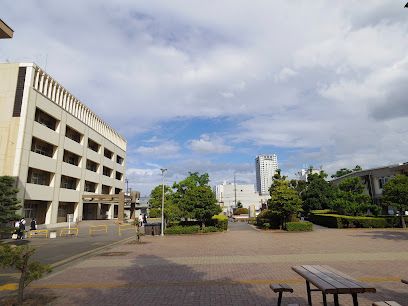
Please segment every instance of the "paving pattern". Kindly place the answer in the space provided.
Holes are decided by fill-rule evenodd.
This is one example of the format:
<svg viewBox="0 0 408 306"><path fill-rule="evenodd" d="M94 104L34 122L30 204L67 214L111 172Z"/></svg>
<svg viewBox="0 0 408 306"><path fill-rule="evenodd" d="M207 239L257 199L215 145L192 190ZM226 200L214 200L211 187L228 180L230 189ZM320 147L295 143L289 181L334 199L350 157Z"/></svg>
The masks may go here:
<svg viewBox="0 0 408 306"><path fill-rule="evenodd" d="M307 305L305 285L303 279L291 270L291 266L299 264L327 264L360 280L371 283L377 288L377 294L359 294L360 305L371 305L374 300L394 300L403 305L408 305L408 285L401 284L400 279L408 277L408 231L400 230L335 230L321 229L307 233L268 232L255 230L247 224L231 224L228 232L203 235L152 237L143 237L143 244L125 244L116 246L109 250L109 254L100 254L84 260L33 284L29 290L43 294L56 296L51 305L276 305L277 297L269 288L270 283L286 282L294 288L294 293L284 295L283 304L292 303ZM313 305L322 305L321 293L315 292L313 296ZM340 297L340 305L352 305L351 298L345 295Z"/></svg>

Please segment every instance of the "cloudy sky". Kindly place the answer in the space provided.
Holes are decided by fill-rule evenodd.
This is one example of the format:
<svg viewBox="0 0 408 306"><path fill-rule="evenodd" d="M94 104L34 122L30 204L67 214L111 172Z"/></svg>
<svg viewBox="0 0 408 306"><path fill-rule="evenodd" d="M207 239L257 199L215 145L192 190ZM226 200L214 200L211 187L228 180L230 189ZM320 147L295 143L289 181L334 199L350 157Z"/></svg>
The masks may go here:
<svg viewBox="0 0 408 306"><path fill-rule="evenodd" d="M239 182L255 183L254 157L263 153L276 153L284 173L292 177L300 168L310 165L324 168L329 174L342 167L353 167L358 163L362 168L408 161L408 9L403 8L406 1L392 0L345 0L339 1L307 0L215 0L199 1L185 0L61 1L3 0L0 17L15 30L14 39L0 41L0 60L14 62L36 62L128 139L127 174L131 187L148 194L151 188L161 182L159 167L169 168L166 180L172 182L183 177L190 171L209 172L213 184L232 179L235 171Z"/></svg>

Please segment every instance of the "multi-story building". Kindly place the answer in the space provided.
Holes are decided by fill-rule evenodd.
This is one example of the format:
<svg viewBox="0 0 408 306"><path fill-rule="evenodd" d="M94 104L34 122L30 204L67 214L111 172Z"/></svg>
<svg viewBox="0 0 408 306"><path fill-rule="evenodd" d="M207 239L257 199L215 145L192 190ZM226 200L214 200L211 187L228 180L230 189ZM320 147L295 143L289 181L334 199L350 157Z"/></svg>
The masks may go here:
<svg viewBox="0 0 408 306"><path fill-rule="evenodd" d="M228 183L224 181L223 184L216 185L214 189L217 201L222 208L225 214L230 215L233 213L233 208L235 208L239 202L244 208L248 208L252 205L254 205L257 212L262 208L262 204L266 204L270 196L266 195L261 196L258 192L256 192L254 184L240 184Z"/></svg>
<svg viewBox="0 0 408 306"><path fill-rule="evenodd" d="M257 190L260 195L265 195L269 194L269 189L272 185L273 177L275 173L278 168L278 162L276 153L271 155L258 155L255 160L256 176Z"/></svg>
<svg viewBox="0 0 408 306"><path fill-rule="evenodd" d="M38 224L54 224L67 221L67 214L74 214L74 220L113 218L117 215L118 206L110 203L84 203L82 196L89 193L102 194L116 194L124 190L124 183L126 148L126 140L92 111L77 99L61 85L35 64L19 63L21 64L0 64L0 175L8 175L17 178L18 196L21 201L23 213L27 218L36 218Z"/></svg>
<svg viewBox="0 0 408 306"><path fill-rule="evenodd" d="M298 172L297 173L298 179L304 181L308 182L308 175L313 174L320 174L320 172L324 170L320 169L317 169L310 168L306 169L302 169Z"/></svg>

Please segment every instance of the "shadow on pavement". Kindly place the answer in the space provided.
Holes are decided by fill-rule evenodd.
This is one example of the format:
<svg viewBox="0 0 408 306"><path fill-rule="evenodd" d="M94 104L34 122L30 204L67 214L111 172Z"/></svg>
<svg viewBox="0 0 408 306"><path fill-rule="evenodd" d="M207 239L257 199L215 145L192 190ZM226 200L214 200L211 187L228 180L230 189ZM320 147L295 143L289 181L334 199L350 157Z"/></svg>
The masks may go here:
<svg viewBox="0 0 408 306"><path fill-rule="evenodd" d="M386 231L377 230L373 231L368 231L358 235L352 235L358 237L362 237L376 239L398 240L408 240L408 231L402 231L404 230L398 231Z"/></svg>
<svg viewBox="0 0 408 306"><path fill-rule="evenodd" d="M50 294L63 294L62 300L57 300L55 305L62 303L66 305L139 305L230 305L277 305L277 295L261 286L234 281L228 278L214 279L206 273L197 271L192 267L175 263L156 256L140 255L133 260L130 267L120 270L120 276L112 278L112 284L124 284L96 289L58 289L58 291L51 290ZM296 302L306 306L306 300L300 297L296 297L296 293L284 296L283 305ZM98 278L105 281L109 276L105 275ZM262 286L270 288L268 284ZM80 275L77 280L80 284ZM218 269L214 265L214 270Z"/></svg>

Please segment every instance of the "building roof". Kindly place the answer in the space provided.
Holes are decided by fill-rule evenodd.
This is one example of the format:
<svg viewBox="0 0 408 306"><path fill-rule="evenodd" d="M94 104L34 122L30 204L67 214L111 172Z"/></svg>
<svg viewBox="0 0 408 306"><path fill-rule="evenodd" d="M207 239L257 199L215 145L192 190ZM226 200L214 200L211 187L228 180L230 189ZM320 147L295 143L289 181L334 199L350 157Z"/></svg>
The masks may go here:
<svg viewBox="0 0 408 306"><path fill-rule="evenodd" d="M14 31L3 21L0 18L0 39L5 38L12 38L13 36Z"/></svg>
<svg viewBox="0 0 408 306"><path fill-rule="evenodd" d="M341 176L342 177L332 179L330 182L336 182L344 179L350 177L359 177L376 173L386 170L391 171L398 171L403 170L408 171L408 162L404 163L398 164L396 164L385 166L367 169L359 171L352 172L348 174Z"/></svg>

